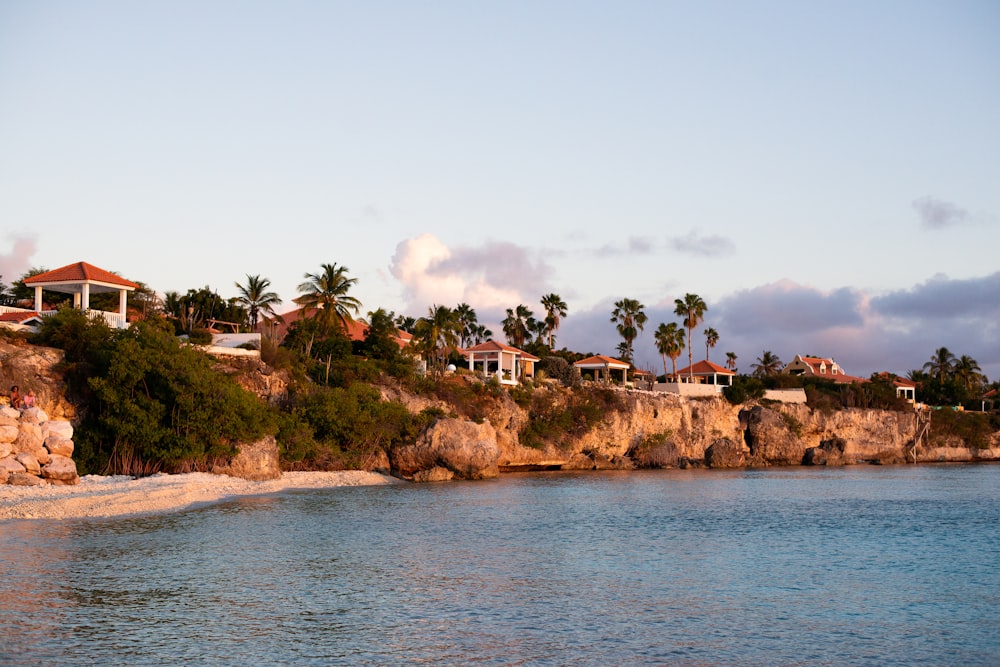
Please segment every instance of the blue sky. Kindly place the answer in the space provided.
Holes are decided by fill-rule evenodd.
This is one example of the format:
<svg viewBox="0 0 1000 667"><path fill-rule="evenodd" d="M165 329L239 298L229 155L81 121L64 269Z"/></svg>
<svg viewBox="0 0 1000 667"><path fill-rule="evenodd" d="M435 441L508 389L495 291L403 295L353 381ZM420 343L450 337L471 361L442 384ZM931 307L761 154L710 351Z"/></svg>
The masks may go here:
<svg viewBox="0 0 1000 667"><path fill-rule="evenodd" d="M503 310L556 291L570 307L557 344L612 355L619 340L609 319L614 300L633 297L645 304L649 322L636 347L640 366L663 368L651 339L657 323L674 321L673 300L693 291L709 304L705 324L721 334L713 361L734 350L743 371L766 349L789 361L797 353L833 356L850 373L919 368L939 346L975 357L991 379L1000 378L1000 9L996 2L427 2L57 2L8 0L0 5L0 275L7 284L28 269L87 261L164 292L209 286L228 298L249 273L268 277L289 308L304 274L332 261L349 267L366 311L380 307L420 317L431 304L468 302L497 333ZM694 350L704 357L704 338L696 333Z"/></svg>

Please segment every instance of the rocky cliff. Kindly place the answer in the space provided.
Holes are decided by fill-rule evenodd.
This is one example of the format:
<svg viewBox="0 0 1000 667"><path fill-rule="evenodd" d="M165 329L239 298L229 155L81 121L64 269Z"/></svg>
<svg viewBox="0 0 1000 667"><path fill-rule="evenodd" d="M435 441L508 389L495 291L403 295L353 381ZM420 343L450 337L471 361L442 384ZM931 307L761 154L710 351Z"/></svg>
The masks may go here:
<svg viewBox="0 0 1000 667"><path fill-rule="evenodd" d="M457 417L439 419L430 436L390 457L390 465L395 475L418 480L491 477L504 471L550 469L627 469L635 467L731 467L783 465L841 465L863 463L900 463L916 461L1000 461L1000 433L993 435L991 448L977 449L960 445L931 448L919 437L923 423L916 413L857 409L826 412L813 410L806 406L780 404L733 406L721 398L691 398L637 391L621 391L619 403L583 433L558 445L526 447L520 437L531 420L530 410L504 396L487 412L488 429ZM551 387L533 390L560 393L565 390Z"/></svg>

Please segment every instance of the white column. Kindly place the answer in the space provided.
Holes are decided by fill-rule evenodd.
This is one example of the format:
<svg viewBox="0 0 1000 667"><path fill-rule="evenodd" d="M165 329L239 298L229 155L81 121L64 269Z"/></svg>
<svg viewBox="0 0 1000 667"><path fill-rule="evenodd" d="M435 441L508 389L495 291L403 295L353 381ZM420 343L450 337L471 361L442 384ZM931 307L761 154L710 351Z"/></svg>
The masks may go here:
<svg viewBox="0 0 1000 667"><path fill-rule="evenodd" d="M39 285L35 287L35 311L41 312L43 306L42 299L42 286Z"/></svg>
<svg viewBox="0 0 1000 667"><path fill-rule="evenodd" d="M80 308L85 311L89 309L89 300L90 292L89 283L83 283L82 288L82 296Z"/></svg>
<svg viewBox="0 0 1000 667"><path fill-rule="evenodd" d="M119 290L119 312L122 317L122 322L124 323L126 317L127 309L127 290Z"/></svg>

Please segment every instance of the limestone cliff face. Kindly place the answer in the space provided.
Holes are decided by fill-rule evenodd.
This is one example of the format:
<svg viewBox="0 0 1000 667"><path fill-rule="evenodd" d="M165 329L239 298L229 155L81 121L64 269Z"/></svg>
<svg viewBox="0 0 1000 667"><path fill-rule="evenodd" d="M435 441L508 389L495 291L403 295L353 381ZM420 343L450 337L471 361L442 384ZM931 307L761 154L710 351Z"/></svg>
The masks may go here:
<svg viewBox="0 0 1000 667"><path fill-rule="evenodd" d="M803 463L807 450L821 446L836 439L843 441L843 463L871 462L890 463L904 462L916 436L917 424L916 413L853 409L825 413L811 409L806 406L789 404L778 407L755 406L743 412L742 417L746 424L745 439L753 460L766 464L779 465L798 465Z"/></svg>
<svg viewBox="0 0 1000 667"><path fill-rule="evenodd" d="M63 360L63 352L57 349L30 345L22 341L0 339L0 394L6 397L11 385L17 385L22 395L33 389L36 396L36 405L44 410L51 420L72 420L75 415L75 409L65 398L65 389L61 374L56 370L56 366Z"/></svg>
<svg viewBox="0 0 1000 667"><path fill-rule="evenodd" d="M480 423L454 418L442 418L430 427L414 444L394 448L388 455L393 474L404 478L431 481L443 479L438 473L430 474L437 469L449 470L453 477L460 479L484 479L498 476L499 449L495 430L489 422Z"/></svg>

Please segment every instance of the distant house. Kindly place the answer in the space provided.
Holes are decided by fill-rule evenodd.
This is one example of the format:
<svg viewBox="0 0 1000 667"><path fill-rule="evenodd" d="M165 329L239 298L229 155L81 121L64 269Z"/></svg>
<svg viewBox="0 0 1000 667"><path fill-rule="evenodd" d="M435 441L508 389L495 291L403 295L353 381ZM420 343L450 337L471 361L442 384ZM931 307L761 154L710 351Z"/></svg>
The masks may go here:
<svg viewBox="0 0 1000 667"><path fill-rule="evenodd" d="M541 360L537 357L517 348L491 340L459 351L467 359L469 370L474 371L479 367L485 376L496 376L503 385L518 385L522 378L534 378L534 364Z"/></svg>
<svg viewBox="0 0 1000 667"><path fill-rule="evenodd" d="M285 338L291 325L304 317L311 317L315 311L311 310L303 312L300 308L277 316L273 318L261 318L258 323L257 330L271 339L279 343ZM368 334L369 326L361 320L351 320L347 325L345 333L351 341L364 341ZM411 344L413 336L408 332L397 329L393 338L402 350L406 348Z"/></svg>
<svg viewBox="0 0 1000 667"><path fill-rule="evenodd" d="M889 381L893 384L897 398L903 398L911 403L915 403L915 397L916 383L907 378L896 376L888 372L883 371L875 376L882 380Z"/></svg>
<svg viewBox="0 0 1000 667"><path fill-rule="evenodd" d="M600 381L609 382L613 380L612 371L621 371L621 381L623 385L627 383L627 374L631 365L621 360L602 355L596 355L577 361L572 365L582 373L587 372L593 373L594 381Z"/></svg>
<svg viewBox="0 0 1000 667"><path fill-rule="evenodd" d="M0 315L21 314L28 313L37 316L53 315L55 310L46 310L43 303L43 291L57 292L72 295L74 308L80 309L92 317L103 318L111 328L127 328L127 293L136 290L139 285L108 271L84 262L79 262L45 272L26 278L23 282L26 286L34 288L34 308L0 307ZM99 311L90 309L91 294L117 292L119 296L119 305L118 312ZM30 322L29 318L21 324Z"/></svg>
<svg viewBox="0 0 1000 667"><path fill-rule="evenodd" d="M830 380L839 384L848 384L867 381L862 377L848 375L832 358L824 358L809 356L796 355L794 359L783 368L782 373L803 376L813 376Z"/></svg>
<svg viewBox="0 0 1000 667"><path fill-rule="evenodd" d="M675 377L678 382L688 382L692 377L694 382L714 385L727 386L731 385L736 372L713 363L707 360L701 360L688 367L678 370Z"/></svg>

